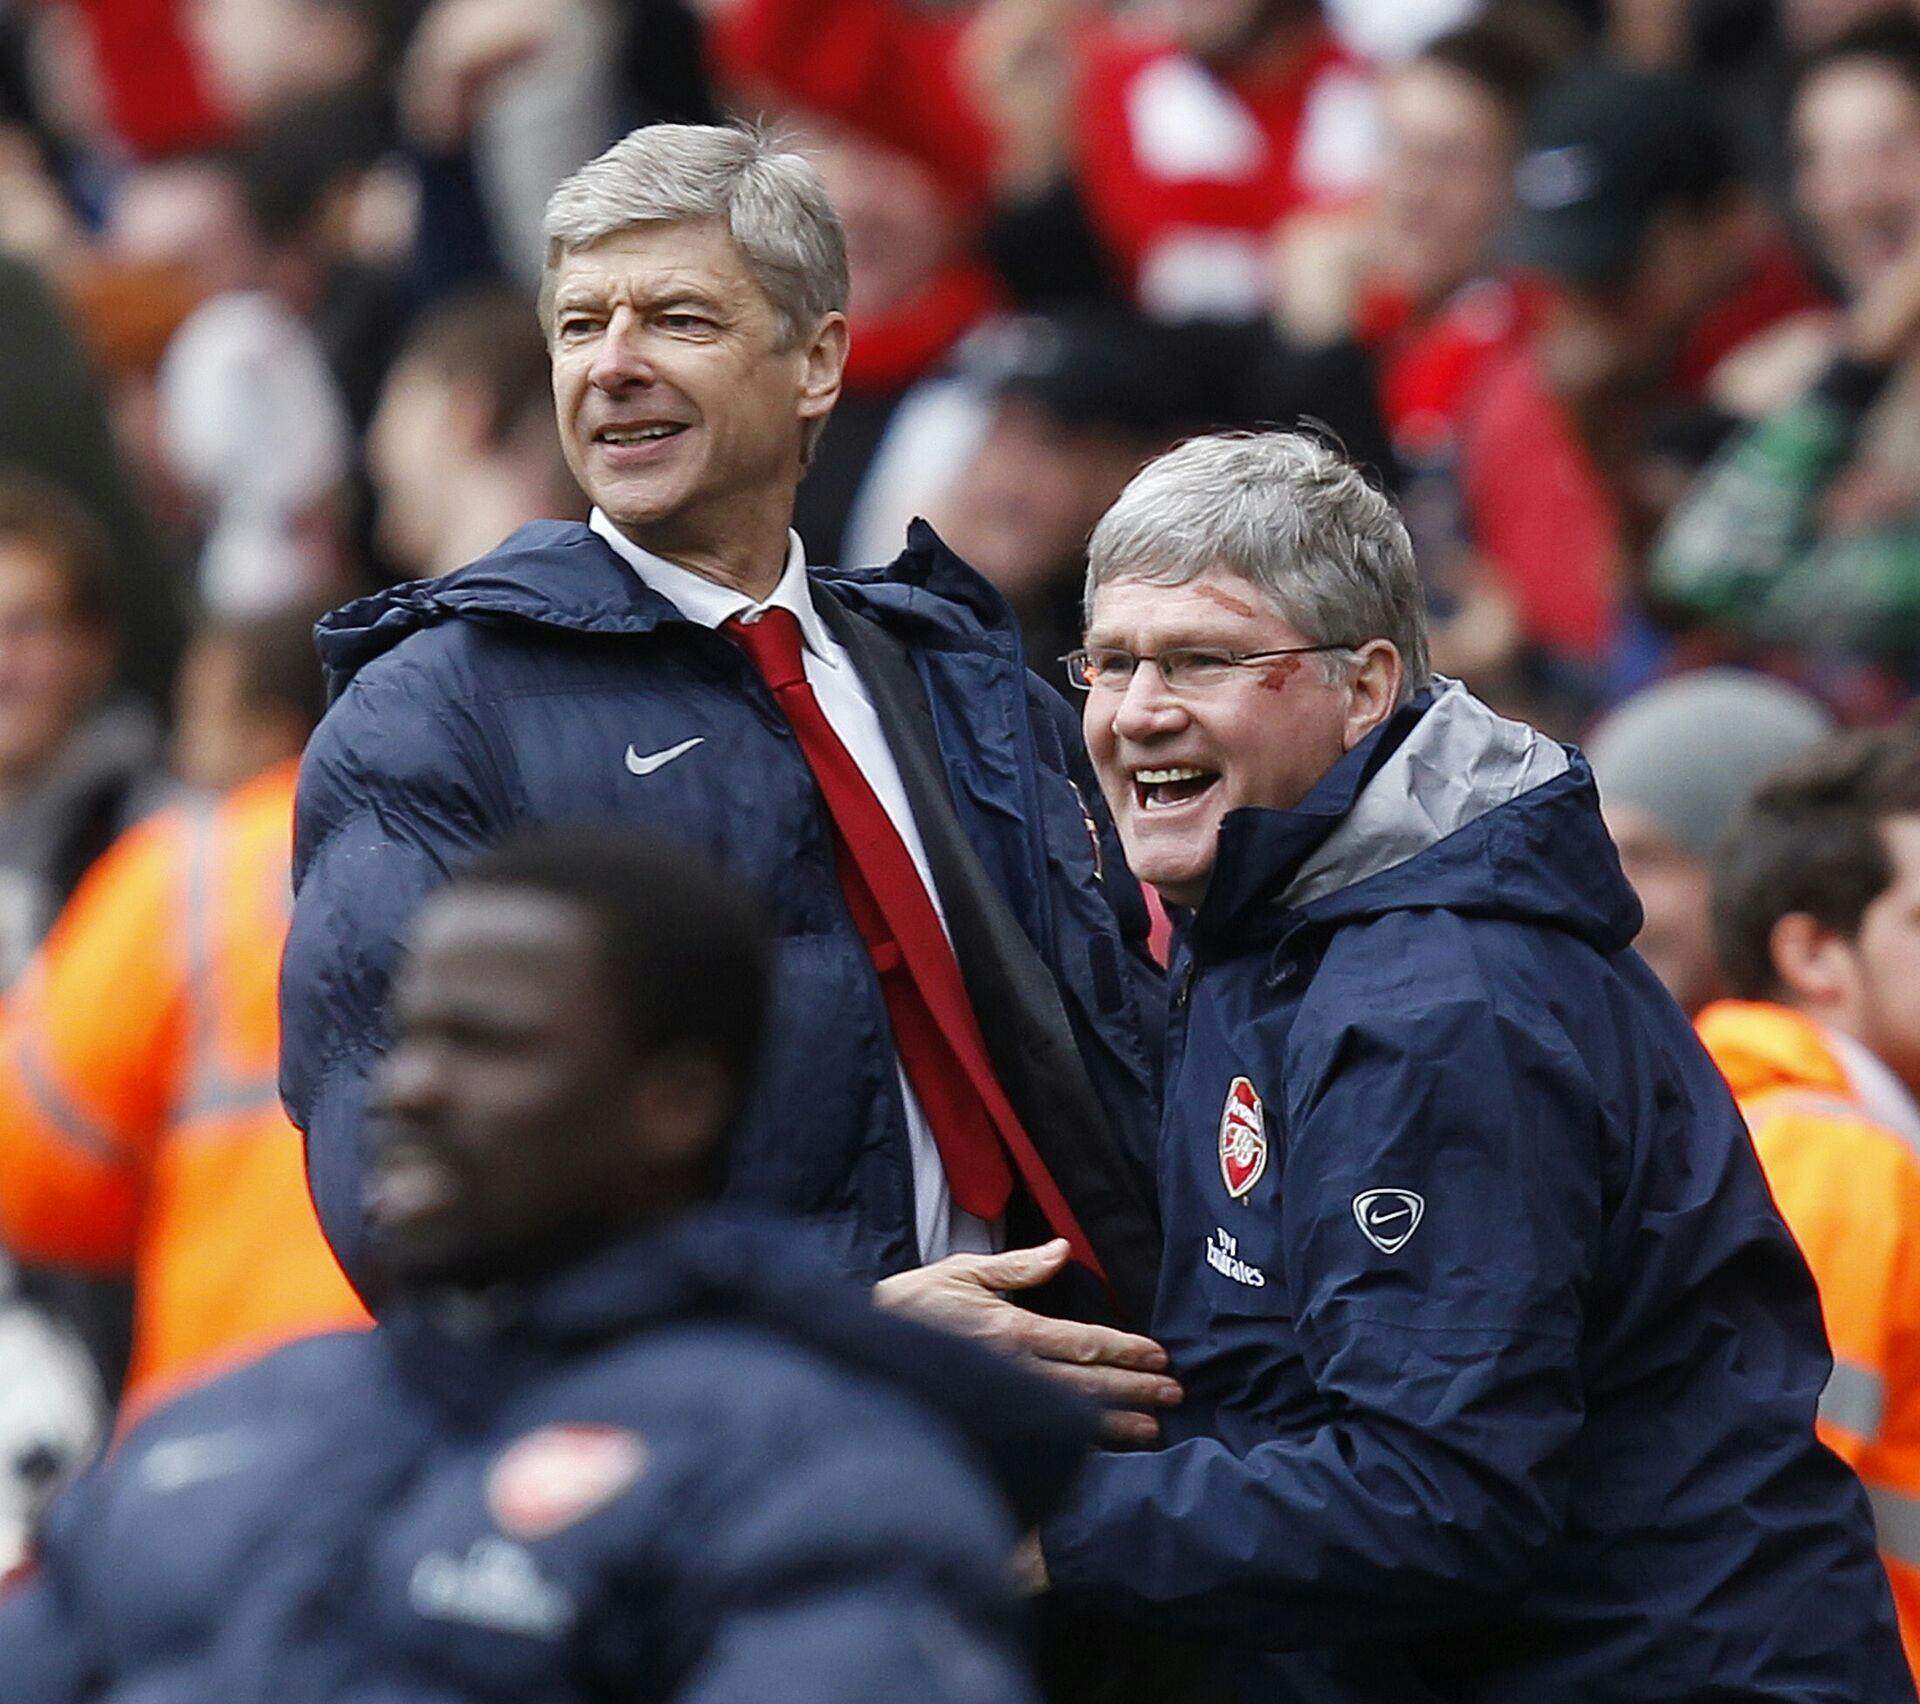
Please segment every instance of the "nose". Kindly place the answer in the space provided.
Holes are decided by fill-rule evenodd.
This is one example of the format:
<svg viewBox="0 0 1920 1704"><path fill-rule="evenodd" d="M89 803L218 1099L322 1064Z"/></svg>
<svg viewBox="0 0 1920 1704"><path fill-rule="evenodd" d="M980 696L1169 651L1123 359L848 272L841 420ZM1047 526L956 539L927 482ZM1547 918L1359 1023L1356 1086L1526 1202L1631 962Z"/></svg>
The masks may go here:
<svg viewBox="0 0 1920 1704"><path fill-rule="evenodd" d="M378 1116L405 1119L427 1116L440 1102L444 1088L438 1049L402 1038L393 1046L376 1073L369 1098L371 1111Z"/></svg>
<svg viewBox="0 0 1920 1704"><path fill-rule="evenodd" d="M1156 662L1142 658L1136 665L1112 712L1112 724L1116 733L1125 738L1139 740L1177 731L1189 719L1185 702L1168 688Z"/></svg>
<svg viewBox="0 0 1920 1704"><path fill-rule="evenodd" d="M646 352L640 321L625 305L615 308L594 348L588 374L590 384L604 392L616 392L653 383L654 371Z"/></svg>

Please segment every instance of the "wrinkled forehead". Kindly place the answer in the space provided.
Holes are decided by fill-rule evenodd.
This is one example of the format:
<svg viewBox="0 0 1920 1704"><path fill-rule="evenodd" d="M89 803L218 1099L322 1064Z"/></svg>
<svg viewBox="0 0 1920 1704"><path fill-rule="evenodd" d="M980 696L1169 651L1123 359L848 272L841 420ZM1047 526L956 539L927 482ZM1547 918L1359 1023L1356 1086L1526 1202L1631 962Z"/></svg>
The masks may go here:
<svg viewBox="0 0 1920 1704"><path fill-rule="evenodd" d="M777 311L746 254L723 219L714 217L689 220L647 220L617 229L586 244L562 249L551 256L542 279L541 301L547 312L561 302L599 303L614 294L656 297L683 291L738 307L756 304Z"/></svg>
<svg viewBox="0 0 1920 1704"><path fill-rule="evenodd" d="M1157 645L1214 643L1235 646L1295 643L1299 637L1256 582L1225 565L1216 565L1182 579L1147 566L1135 571L1120 571L1094 588L1087 625L1087 642L1143 649L1135 640L1150 639Z"/></svg>

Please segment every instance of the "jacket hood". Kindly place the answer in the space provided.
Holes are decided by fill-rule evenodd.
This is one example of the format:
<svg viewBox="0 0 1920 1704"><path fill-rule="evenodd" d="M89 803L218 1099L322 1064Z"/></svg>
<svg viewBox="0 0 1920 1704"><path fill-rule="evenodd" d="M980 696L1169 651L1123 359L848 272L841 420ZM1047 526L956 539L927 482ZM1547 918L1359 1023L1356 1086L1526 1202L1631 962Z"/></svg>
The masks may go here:
<svg viewBox="0 0 1920 1704"><path fill-rule="evenodd" d="M380 1320L405 1371L456 1410L486 1405L502 1386L502 1360L538 1364L657 1328L704 1320L756 1324L855 1373L895 1388L940 1417L994 1481L1022 1524L1054 1508L1094 1440L1093 1411L983 1348L878 1311L865 1292L835 1273L805 1223L728 1206L710 1208L610 1249L537 1284L482 1296L411 1296L392 1302Z"/></svg>
<svg viewBox="0 0 1920 1704"><path fill-rule="evenodd" d="M540 521L521 528L488 555L449 575L401 584L344 605L321 619L315 634L332 693L337 694L358 670L417 630L456 618L501 625L523 624L588 634L633 635L685 619L670 601L647 586L591 529L580 523ZM926 521L913 522L904 552L885 568L851 571L812 569L813 577L896 631L933 647L989 648L1012 660L1020 655L1017 624L1003 596L945 546Z"/></svg>
<svg viewBox="0 0 1920 1704"><path fill-rule="evenodd" d="M1345 922L1394 910L1429 909L1553 924L1612 952L1630 944L1643 919L1599 814L1597 794L1585 758L1524 725L1498 716L1457 682L1440 679L1337 763L1297 807L1289 811L1237 810L1223 822L1215 871L1194 925L1197 943L1228 945L1266 913L1297 912L1316 922Z"/></svg>

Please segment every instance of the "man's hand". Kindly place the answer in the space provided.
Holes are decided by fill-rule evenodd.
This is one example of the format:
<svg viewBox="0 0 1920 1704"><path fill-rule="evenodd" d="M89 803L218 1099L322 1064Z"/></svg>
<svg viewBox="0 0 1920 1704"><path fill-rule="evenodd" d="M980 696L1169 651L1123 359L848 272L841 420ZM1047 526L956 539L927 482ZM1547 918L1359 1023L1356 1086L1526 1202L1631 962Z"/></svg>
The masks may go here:
<svg viewBox="0 0 1920 1704"><path fill-rule="evenodd" d="M1166 1374L1166 1352L1150 1339L1101 1326L1054 1319L1031 1313L1004 1299L1004 1292L1035 1288L1061 1272L1070 1247L1063 1237L1040 1246L992 1255L960 1254L881 1281L874 1289L876 1303L931 1326L974 1339L1019 1359L1103 1407L1103 1433L1114 1442L1152 1443L1161 1431L1154 1411L1179 1403L1181 1387Z"/></svg>

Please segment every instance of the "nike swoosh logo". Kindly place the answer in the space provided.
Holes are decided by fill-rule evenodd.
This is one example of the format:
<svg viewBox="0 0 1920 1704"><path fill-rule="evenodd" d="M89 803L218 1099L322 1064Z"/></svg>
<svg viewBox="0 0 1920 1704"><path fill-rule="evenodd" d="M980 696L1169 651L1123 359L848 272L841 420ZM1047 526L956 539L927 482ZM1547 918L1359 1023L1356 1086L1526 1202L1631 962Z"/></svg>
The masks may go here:
<svg viewBox="0 0 1920 1704"><path fill-rule="evenodd" d="M643 777L650 775L694 748L706 742L703 736L696 736L669 748L645 756L639 755L630 743L625 754L625 765L632 774Z"/></svg>
<svg viewBox="0 0 1920 1704"><path fill-rule="evenodd" d="M1411 1215L1411 1208L1405 1208L1392 1212L1370 1216L1369 1223L1376 1227L1383 1225L1393 1220Z"/></svg>

